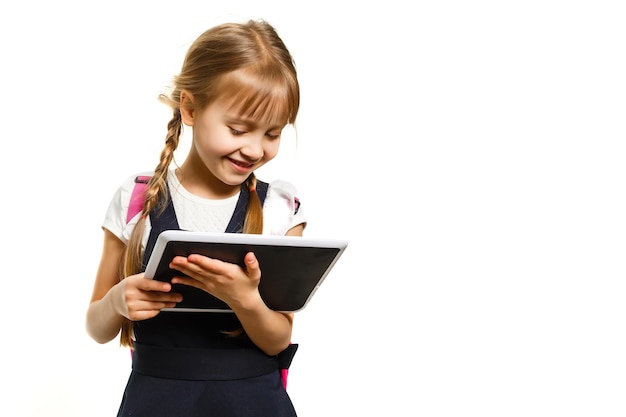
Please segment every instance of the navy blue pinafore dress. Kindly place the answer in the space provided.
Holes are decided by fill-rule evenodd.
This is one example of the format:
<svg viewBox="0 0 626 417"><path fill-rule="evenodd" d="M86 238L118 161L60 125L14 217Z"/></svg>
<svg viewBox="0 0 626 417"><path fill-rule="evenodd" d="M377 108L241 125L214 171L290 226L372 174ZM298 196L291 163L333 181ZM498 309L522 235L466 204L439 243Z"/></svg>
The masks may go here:
<svg viewBox="0 0 626 417"><path fill-rule="evenodd" d="M118 417L292 417L297 415L281 379L280 369L288 367L297 346L293 345L284 352L276 356L268 356L254 345L244 334L237 336L228 335L223 332L238 329L242 326L234 313L194 313L163 311L152 319L135 322L133 326L135 337L132 356L132 369L118 413ZM179 228L171 198L166 209L159 215L150 212L151 229L144 257L144 269L160 232ZM243 186L235 211L225 232L236 233L242 231L249 195L247 188ZM268 184L258 180L257 192L262 202L267 192Z"/></svg>

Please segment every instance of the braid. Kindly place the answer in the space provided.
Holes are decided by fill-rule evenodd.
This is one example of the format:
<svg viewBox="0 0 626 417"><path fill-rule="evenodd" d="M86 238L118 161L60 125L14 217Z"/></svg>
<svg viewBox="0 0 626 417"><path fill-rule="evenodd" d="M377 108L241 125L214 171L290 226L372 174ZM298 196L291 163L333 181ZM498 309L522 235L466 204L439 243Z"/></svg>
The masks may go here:
<svg viewBox="0 0 626 417"><path fill-rule="evenodd" d="M168 124L168 132L166 136L165 145L160 156L160 161L156 168L153 176L148 184L142 215L146 216L152 209L156 207L159 201L165 201L168 194L167 181L168 169L174 157L174 153L178 146L182 130L182 122L180 110L176 109L172 118ZM165 207L158 207L162 211Z"/></svg>
<svg viewBox="0 0 626 417"><path fill-rule="evenodd" d="M263 230L263 217L261 201L256 191L257 180L255 175L253 172L243 185L249 190L249 200L244 223L243 233L252 234L261 234Z"/></svg>
<svg viewBox="0 0 626 417"><path fill-rule="evenodd" d="M124 254L123 265L123 271L121 271L121 279L139 273L142 267L143 247L142 243L144 235L146 218L153 209L156 208L161 211L165 209L165 204L161 207L157 207L157 204L167 200L168 191L167 184L167 177L169 165L173 159L175 151L178 145L182 131L182 123L180 110L176 109L172 118L168 124L168 132L166 136L165 145L161 153L159 163L155 169L154 175L150 179L146 193L141 216L134 228L132 232ZM132 322L127 320L122 324L122 329L120 342L122 346L130 346L132 342Z"/></svg>

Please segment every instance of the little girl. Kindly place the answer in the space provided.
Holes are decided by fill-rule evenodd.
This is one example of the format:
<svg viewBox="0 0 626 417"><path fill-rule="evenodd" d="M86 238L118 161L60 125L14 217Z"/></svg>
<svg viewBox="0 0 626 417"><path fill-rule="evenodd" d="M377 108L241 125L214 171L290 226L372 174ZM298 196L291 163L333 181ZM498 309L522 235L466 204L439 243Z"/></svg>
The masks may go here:
<svg viewBox="0 0 626 417"><path fill-rule="evenodd" d="M283 128L295 122L299 107L299 85L292 57L273 27L262 21L250 21L244 24L223 24L206 31L190 47L170 95L161 97L173 110L160 160L154 171L134 175L122 184L112 199L103 222L104 236L103 250L86 319L87 332L98 343L107 343L120 334L122 345L132 347L132 369L117 416L182 417L192 416L261 417L296 416L295 411L281 379L280 369L290 362L294 350L291 341L293 315L273 311L264 304L258 289L261 271L253 252L244 256L245 268L198 255L173 258L170 267L182 273L170 283L145 278L143 272L159 232L170 229L216 232L292 235L301 236L306 222L293 186L283 180L268 184L256 179L254 171L276 157ZM182 300L182 295L172 290L172 284L191 286L209 292L229 305L233 313L192 313L160 310L173 307ZM184 125L192 127L193 139L189 153L179 168L170 167ZM141 212L126 219L136 181L147 181Z"/></svg>

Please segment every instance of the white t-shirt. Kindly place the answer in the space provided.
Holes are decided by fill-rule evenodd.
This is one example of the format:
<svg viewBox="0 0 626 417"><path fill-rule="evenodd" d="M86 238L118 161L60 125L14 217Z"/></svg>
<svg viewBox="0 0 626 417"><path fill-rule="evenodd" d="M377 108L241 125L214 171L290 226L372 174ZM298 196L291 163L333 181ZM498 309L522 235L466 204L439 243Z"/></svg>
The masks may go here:
<svg viewBox="0 0 626 417"><path fill-rule="evenodd" d="M224 232L232 216L239 197L239 193L232 197L221 200L215 200L202 198L192 194L183 187L172 169L168 174L168 181L169 189L179 226L182 230L188 230L208 232ZM296 189L291 183L281 180L276 180L269 184L268 192L264 202L263 211L264 223L263 234L283 235L290 229L300 224L306 224L304 214L296 197ZM139 175L152 175L152 172L145 172L127 178L118 189L114 195L108 207L102 227L108 230L127 244L129 237L139 218L140 212L126 225L126 217L132 192L135 185L135 178ZM146 221L143 244L145 249L151 228L149 216Z"/></svg>

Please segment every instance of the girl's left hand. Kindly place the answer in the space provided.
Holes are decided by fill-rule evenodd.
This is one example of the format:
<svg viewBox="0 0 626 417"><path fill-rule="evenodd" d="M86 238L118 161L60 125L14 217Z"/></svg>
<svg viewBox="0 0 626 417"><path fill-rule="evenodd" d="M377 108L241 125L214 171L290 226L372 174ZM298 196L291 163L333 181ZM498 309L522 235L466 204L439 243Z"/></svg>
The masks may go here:
<svg viewBox="0 0 626 417"><path fill-rule="evenodd" d="M181 284L191 286L205 291L223 301L231 307L240 306L244 308L250 308L261 299L258 289L261 276L261 272L258 261L253 253L249 252L244 256L245 269L238 265L196 254L185 257L179 256L174 257L169 266L187 276L175 276L172 280L172 284Z"/></svg>

